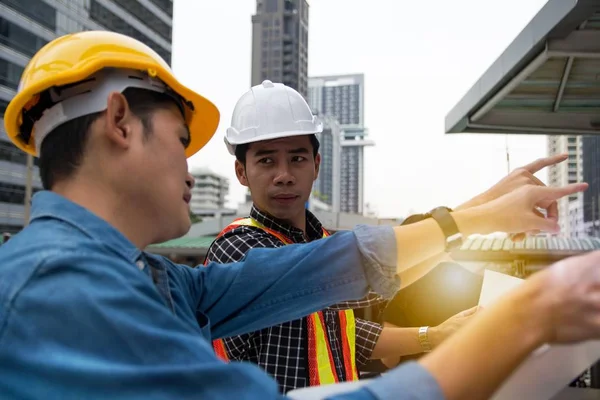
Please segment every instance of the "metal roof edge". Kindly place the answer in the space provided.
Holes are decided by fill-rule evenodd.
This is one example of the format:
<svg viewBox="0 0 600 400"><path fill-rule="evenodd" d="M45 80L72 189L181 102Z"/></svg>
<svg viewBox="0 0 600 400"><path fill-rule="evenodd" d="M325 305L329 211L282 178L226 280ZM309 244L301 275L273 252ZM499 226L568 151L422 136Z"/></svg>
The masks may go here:
<svg viewBox="0 0 600 400"><path fill-rule="evenodd" d="M461 133L466 126L470 115L482 106L521 70L544 51L545 45L548 39L564 38L592 15L593 11L600 6L600 0L549 0L495 61L466 93L445 117L445 133Z"/></svg>

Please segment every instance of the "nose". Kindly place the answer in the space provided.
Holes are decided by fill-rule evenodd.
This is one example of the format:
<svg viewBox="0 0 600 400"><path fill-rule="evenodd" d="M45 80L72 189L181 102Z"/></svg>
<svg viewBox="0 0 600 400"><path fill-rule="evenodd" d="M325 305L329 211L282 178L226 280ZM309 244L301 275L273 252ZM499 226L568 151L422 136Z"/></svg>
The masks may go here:
<svg viewBox="0 0 600 400"><path fill-rule="evenodd" d="M295 177L291 173L289 166L285 163L277 168L276 173L274 180L274 184L277 186L286 185L291 185L295 184Z"/></svg>
<svg viewBox="0 0 600 400"><path fill-rule="evenodd" d="M186 186L190 189L192 189L194 185L195 181L194 177L189 173L188 172L185 182L186 182Z"/></svg>

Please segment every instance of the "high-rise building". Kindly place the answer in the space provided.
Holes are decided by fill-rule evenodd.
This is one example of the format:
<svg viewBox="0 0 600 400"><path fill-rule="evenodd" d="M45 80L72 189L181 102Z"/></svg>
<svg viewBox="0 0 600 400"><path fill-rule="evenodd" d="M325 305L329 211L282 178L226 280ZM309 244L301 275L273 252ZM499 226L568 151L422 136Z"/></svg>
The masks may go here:
<svg viewBox="0 0 600 400"><path fill-rule="evenodd" d="M594 136L585 136L581 138L583 150L582 158L583 160L583 181L589 184L588 189L582 194L583 200L583 214L581 223L583 230L587 236L596 237L600 237L600 137Z"/></svg>
<svg viewBox="0 0 600 400"><path fill-rule="evenodd" d="M252 63L251 86L259 85L266 79L290 86L306 97L307 93L308 59L308 36L309 6L306 0L257 0L256 14L252 16Z"/></svg>
<svg viewBox="0 0 600 400"><path fill-rule="evenodd" d="M345 75L314 77L309 77L309 90L308 101L313 111L317 113L332 116L338 121L342 130L340 180L340 211L345 212L362 214L364 205L364 147L373 146L374 142L367 139L368 131L364 124L364 74L353 74Z"/></svg>
<svg viewBox="0 0 600 400"><path fill-rule="evenodd" d="M86 30L111 30L133 37L149 45L170 64L171 58L171 44L173 0L0 0L0 117L2 117L9 102L15 94L24 68L36 51L53 39L68 33ZM0 232L18 232L24 224L25 212L24 204L25 200L27 169L25 154L8 141L2 120L0 124ZM33 193L41 188L36 158L32 172Z"/></svg>
<svg viewBox="0 0 600 400"><path fill-rule="evenodd" d="M550 186L564 186L571 183L581 182L584 178L583 151L583 141L581 136L548 136L548 154L553 155L557 154L568 153L568 160L552 167L548 169L548 181ZM579 193L558 200L559 216L559 223L561 231L561 235L576 237L581 237L585 235L585 231L583 222L584 218L584 194Z"/></svg>
<svg viewBox="0 0 600 400"><path fill-rule="evenodd" d="M318 115L323 123L323 132L316 135L320 143L320 148L321 162L318 177L313 186L313 190L312 197L321 201L330 207L329 211L336 212L340 211L341 153L341 128L338 122L335 118L325 115Z"/></svg>
<svg viewBox="0 0 600 400"><path fill-rule="evenodd" d="M226 199L229 192L229 180L225 177L214 172L206 168L193 168L191 174L195 180L195 184L191 191L192 197L190 204L190 208L193 213L198 216L214 216L218 214L229 213L225 208Z"/></svg>

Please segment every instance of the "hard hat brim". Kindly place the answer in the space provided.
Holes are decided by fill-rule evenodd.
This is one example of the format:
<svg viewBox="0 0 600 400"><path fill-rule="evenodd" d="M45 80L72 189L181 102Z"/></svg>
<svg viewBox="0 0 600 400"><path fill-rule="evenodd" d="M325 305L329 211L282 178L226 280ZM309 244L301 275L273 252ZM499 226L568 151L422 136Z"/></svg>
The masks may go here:
<svg viewBox="0 0 600 400"><path fill-rule="evenodd" d="M8 135L16 146L25 152L38 157L35 145L35 135L32 134L28 144L21 140L19 135L22 118L20 113L35 96L54 86L60 86L75 83L83 80L101 69L109 67L135 69L147 72L150 76L156 76L185 100L193 105L193 110L189 107L185 107L185 119L190 131L191 141L186 151L186 156L190 157L195 154L206 145L214 135L218 127L220 114L216 106L209 100L180 83L171 72L157 63L149 63L147 56L125 55L119 52L118 57L110 57L105 54L101 57L92 57L71 68L46 77L20 90L10 103L5 112L5 127Z"/></svg>
<svg viewBox="0 0 600 400"><path fill-rule="evenodd" d="M229 141L227 137L224 138L225 143L230 154L235 156L235 150L237 146L266 141L280 139L297 136L304 136L313 135L317 134L322 133L322 125L320 125L320 129L317 129L313 132L302 131L282 132L276 132L255 137L240 141Z"/></svg>

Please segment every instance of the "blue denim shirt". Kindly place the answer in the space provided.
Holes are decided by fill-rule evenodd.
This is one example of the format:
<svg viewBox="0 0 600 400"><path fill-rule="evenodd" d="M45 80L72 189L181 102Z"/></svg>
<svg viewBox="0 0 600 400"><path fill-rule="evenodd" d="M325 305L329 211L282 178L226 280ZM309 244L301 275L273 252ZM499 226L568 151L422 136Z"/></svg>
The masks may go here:
<svg viewBox="0 0 600 400"><path fill-rule="evenodd" d="M196 268L174 264L165 258L140 251L117 230L85 209L52 192L41 192L34 195L31 224L0 248L0 398L86 398L269 399L283 398L274 381L256 366L246 363L221 363L214 354L210 339L244 333L298 318L340 301L362 298L370 288L389 298L400 285L395 276L396 247L392 229L363 227L304 245L294 245L279 249L258 249L250 251L242 262L225 266L217 264ZM439 392L436 382L414 363L342 398L371 399L397 397L400 379L425 380ZM314 267L328 264L326 269Z"/></svg>

